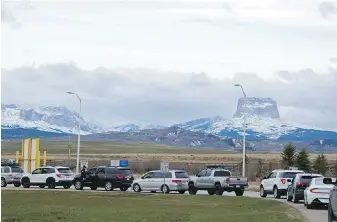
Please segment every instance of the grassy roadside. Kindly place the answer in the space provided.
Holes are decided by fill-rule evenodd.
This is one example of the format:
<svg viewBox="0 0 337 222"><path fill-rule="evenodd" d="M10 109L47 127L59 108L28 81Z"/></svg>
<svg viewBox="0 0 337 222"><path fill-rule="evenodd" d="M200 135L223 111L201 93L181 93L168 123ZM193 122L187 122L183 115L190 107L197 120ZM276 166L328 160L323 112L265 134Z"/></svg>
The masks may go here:
<svg viewBox="0 0 337 222"><path fill-rule="evenodd" d="M208 221L245 222L249 220L251 222L300 222L304 221L303 217L293 208L282 203L276 201L243 197L192 196L186 195L145 195L111 192L112 193L102 192L97 193L85 192L40 191L14 191L2 190L2 221L95 221L126 222L150 222L154 221L171 222L204 222Z"/></svg>

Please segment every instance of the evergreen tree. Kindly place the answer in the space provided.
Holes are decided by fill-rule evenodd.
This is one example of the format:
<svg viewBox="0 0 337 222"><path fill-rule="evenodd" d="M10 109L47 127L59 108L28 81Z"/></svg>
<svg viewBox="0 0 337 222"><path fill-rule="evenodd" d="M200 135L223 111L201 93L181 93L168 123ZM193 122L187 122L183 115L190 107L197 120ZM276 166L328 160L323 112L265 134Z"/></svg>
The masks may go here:
<svg viewBox="0 0 337 222"><path fill-rule="evenodd" d="M287 168L294 166L296 160L296 147L290 143L284 147L283 152L281 154L282 162L286 169Z"/></svg>
<svg viewBox="0 0 337 222"><path fill-rule="evenodd" d="M304 170L302 171L309 172L310 170L310 166L311 164L309 158L309 154L304 147L296 156L296 161L295 166L298 167L299 170Z"/></svg>
<svg viewBox="0 0 337 222"><path fill-rule="evenodd" d="M319 155L318 155L314 162L314 163L312 167L315 173L319 173L320 174L325 175L326 173L329 169L328 162L326 158L323 153Z"/></svg>

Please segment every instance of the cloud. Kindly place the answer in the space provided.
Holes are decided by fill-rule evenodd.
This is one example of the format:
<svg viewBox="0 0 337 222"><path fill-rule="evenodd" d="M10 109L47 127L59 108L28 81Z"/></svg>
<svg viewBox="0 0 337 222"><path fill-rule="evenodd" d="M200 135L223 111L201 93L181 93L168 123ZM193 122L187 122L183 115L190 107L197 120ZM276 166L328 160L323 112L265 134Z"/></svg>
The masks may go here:
<svg viewBox="0 0 337 222"><path fill-rule="evenodd" d="M77 109L77 101L64 92L69 91L78 92L83 99L83 109L84 117L97 123L108 125L130 122L161 124L167 125L203 117L218 115L231 118L235 111L237 101L242 92L233 86L236 82L243 85L248 96L271 97L277 101L280 108L281 117L302 124L319 126L325 128L336 128L337 122L335 115L337 111L337 69L330 69L325 73L317 73L310 69L305 69L294 72L290 71L282 71L277 73L278 79L264 80L254 73L237 73L234 77L221 80L210 78L206 73L188 73L160 72L149 69L116 69L98 68L90 71L81 69L73 63L62 63L58 64L41 65L37 67L27 66L10 70L2 69L2 102L7 103L14 103L36 105L52 105L61 104L66 105L73 109Z"/></svg>
<svg viewBox="0 0 337 222"><path fill-rule="evenodd" d="M6 8L4 4L2 4L1 13L1 23L7 24L11 26L9 27L16 28L20 28L22 24L19 22L17 20L12 13L8 8Z"/></svg>
<svg viewBox="0 0 337 222"><path fill-rule="evenodd" d="M331 18L332 17L337 15L337 1L324 1L326 2L321 2L319 6L319 11L322 16L323 17L327 19Z"/></svg>

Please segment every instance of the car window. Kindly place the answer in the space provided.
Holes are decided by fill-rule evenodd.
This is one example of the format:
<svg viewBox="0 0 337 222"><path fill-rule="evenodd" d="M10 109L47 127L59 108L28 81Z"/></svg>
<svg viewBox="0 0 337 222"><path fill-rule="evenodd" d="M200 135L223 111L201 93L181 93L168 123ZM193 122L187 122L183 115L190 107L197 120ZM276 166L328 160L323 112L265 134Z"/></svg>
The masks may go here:
<svg viewBox="0 0 337 222"><path fill-rule="evenodd" d="M212 172L211 170L206 170L206 172L205 176L207 177L211 176Z"/></svg>
<svg viewBox="0 0 337 222"><path fill-rule="evenodd" d="M143 177L145 179L154 177L153 176L153 172L148 172L150 173L146 173Z"/></svg>
<svg viewBox="0 0 337 222"><path fill-rule="evenodd" d="M313 178L322 177L320 176L319 176L315 175L317 176L306 175L305 176L301 176L300 179L300 181L306 184L309 184Z"/></svg>
<svg viewBox="0 0 337 222"><path fill-rule="evenodd" d="M280 178L288 178L292 179L293 178L298 174L301 172L281 172L280 174Z"/></svg>
<svg viewBox="0 0 337 222"><path fill-rule="evenodd" d="M226 177L231 176L231 173L228 171L215 171L214 174L215 177Z"/></svg>
<svg viewBox="0 0 337 222"><path fill-rule="evenodd" d="M40 168L39 168L35 170L31 173L34 174L41 174L42 173L42 169Z"/></svg>
<svg viewBox="0 0 337 222"><path fill-rule="evenodd" d="M108 168L106 168L106 173L109 174L115 174L117 170L115 169L117 168L110 167Z"/></svg>
<svg viewBox="0 0 337 222"><path fill-rule="evenodd" d="M178 178L189 178L189 176L187 172L183 171L179 172L181 171L177 172L175 172L175 177Z"/></svg>
<svg viewBox="0 0 337 222"><path fill-rule="evenodd" d="M162 173L158 171L159 172L153 172L152 178L163 178L164 176Z"/></svg>
<svg viewBox="0 0 337 222"><path fill-rule="evenodd" d="M24 173L23 169L20 167L12 167L12 172L15 173Z"/></svg>
<svg viewBox="0 0 337 222"><path fill-rule="evenodd" d="M105 168L100 168L97 170L97 174L105 174Z"/></svg>
<svg viewBox="0 0 337 222"><path fill-rule="evenodd" d="M199 174L200 177L204 177L206 174L206 170L202 170Z"/></svg>
<svg viewBox="0 0 337 222"><path fill-rule="evenodd" d="M73 172L69 169L71 168L57 168L57 171L60 173L71 173Z"/></svg>
<svg viewBox="0 0 337 222"><path fill-rule="evenodd" d="M48 174L55 173L55 169L53 168L42 168L41 172L42 171L41 173L44 174Z"/></svg>
<svg viewBox="0 0 337 222"><path fill-rule="evenodd" d="M92 174L95 173L97 168L92 168L88 170L88 174Z"/></svg>
<svg viewBox="0 0 337 222"><path fill-rule="evenodd" d="M124 176L128 176L132 175L132 171L129 169L118 169L118 173Z"/></svg>
<svg viewBox="0 0 337 222"><path fill-rule="evenodd" d="M10 173L10 167L4 167L4 173Z"/></svg>

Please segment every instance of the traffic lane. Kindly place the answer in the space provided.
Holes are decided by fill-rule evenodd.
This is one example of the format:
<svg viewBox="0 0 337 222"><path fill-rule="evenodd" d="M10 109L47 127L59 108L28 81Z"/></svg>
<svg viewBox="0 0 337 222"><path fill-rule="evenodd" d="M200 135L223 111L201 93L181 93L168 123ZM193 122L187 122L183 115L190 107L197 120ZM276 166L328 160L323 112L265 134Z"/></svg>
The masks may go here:
<svg viewBox="0 0 337 222"><path fill-rule="evenodd" d="M285 198L277 199L276 199L271 196L262 199L266 199L279 201L292 206L294 207L302 213L306 218L308 222L323 222L327 221L327 210L323 208L324 209L306 209L306 208L302 202L295 204L292 202L288 202ZM89 188L85 187L82 191L77 191L72 185L72 187L68 189L64 189L63 187L58 187L55 189L42 188L36 187L26 188L20 187L8 186L4 188L0 188L3 190L34 190L53 191L58 190L56 191L61 191L84 192L107 192L103 188L99 188L96 190L92 190ZM261 198L259 194L259 192L245 191L244 196L255 198ZM206 192L208 191L203 191L201 190L197 192L197 195L210 195ZM227 196L235 196L235 192L226 192L222 195ZM152 194L149 192L142 192L139 194ZM131 189L129 189L125 192L135 192ZM122 192L117 189L112 192ZM187 191L184 195L189 195ZM180 195L179 193L171 193L174 194Z"/></svg>

